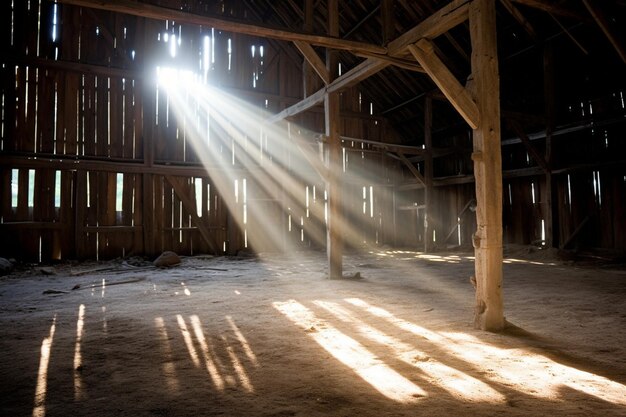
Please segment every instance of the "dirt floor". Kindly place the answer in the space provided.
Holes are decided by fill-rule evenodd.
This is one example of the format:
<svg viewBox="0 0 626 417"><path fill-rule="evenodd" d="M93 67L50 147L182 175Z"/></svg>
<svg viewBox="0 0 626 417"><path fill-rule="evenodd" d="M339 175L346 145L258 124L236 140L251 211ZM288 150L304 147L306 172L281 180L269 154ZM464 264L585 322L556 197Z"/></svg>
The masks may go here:
<svg viewBox="0 0 626 417"><path fill-rule="evenodd" d="M510 252L504 267L506 319L514 326L501 335L473 330L472 254L458 252L429 255L408 251L382 251L345 255L345 274L360 273L362 279L326 280L324 253L300 253L289 256L263 255L256 257L186 257L180 265L166 270L124 262L65 264L46 269L31 268L0 278L0 407L1 416L353 416L626 416L626 270L561 263L545 252L530 253L524 248Z"/></svg>

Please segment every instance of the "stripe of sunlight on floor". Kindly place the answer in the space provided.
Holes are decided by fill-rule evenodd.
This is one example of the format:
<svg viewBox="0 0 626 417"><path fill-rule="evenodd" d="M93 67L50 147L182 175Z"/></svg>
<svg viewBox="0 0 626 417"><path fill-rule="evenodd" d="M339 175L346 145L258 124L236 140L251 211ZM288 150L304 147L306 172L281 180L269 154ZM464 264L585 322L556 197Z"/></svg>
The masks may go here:
<svg viewBox="0 0 626 417"><path fill-rule="evenodd" d="M392 350L395 356L404 362L423 371L428 382L435 386L439 385L448 392L464 401L473 402L482 402L501 403L506 400L504 396L485 383L443 363L434 360L425 353L398 339L388 335L358 319L353 313L336 303L316 300L314 304L328 311L340 320L353 326L363 336L373 341L381 344Z"/></svg>
<svg viewBox="0 0 626 417"><path fill-rule="evenodd" d="M40 360L34 399L33 417L43 417L46 413L45 403L47 391L47 387L48 367L50 359L50 354L56 327L56 313L52 320L52 322L48 336L43 339L41 349Z"/></svg>
<svg viewBox="0 0 626 417"><path fill-rule="evenodd" d="M365 381L382 394L388 398L403 403L415 402L428 395L425 391L409 380L392 369L359 343L341 332L325 321L316 317L312 311L295 300L290 300L285 302L274 302L273 306L295 324L302 329L323 348L338 360L350 368Z"/></svg>
<svg viewBox="0 0 626 417"><path fill-rule="evenodd" d="M559 399L560 392L559 388L565 386L614 404L626 405L626 386L601 376L558 363L544 355L532 351L526 348L511 348L505 349L493 346L465 333L441 332L437 333L397 317L387 310L370 304L360 299L352 298L344 300L377 317L382 318L402 329L425 339L442 349L471 364L491 380L503 385L534 396L554 400Z"/></svg>

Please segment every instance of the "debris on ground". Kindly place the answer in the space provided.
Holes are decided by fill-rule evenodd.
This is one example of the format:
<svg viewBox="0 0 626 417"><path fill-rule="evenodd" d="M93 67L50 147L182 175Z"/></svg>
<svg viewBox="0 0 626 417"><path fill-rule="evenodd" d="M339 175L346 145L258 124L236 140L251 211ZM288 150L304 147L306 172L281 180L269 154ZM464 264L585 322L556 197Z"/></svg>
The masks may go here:
<svg viewBox="0 0 626 417"><path fill-rule="evenodd" d="M174 252L170 251L165 251L153 262L156 267L168 267L180 264L181 260L179 256Z"/></svg>

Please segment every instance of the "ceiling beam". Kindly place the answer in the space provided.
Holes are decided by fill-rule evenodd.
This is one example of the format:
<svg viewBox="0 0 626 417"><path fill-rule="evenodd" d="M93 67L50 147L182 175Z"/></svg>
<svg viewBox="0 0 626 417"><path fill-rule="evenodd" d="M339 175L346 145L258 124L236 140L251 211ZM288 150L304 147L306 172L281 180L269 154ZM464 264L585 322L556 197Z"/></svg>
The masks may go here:
<svg viewBox="0 0 626 417"><path fill-rule="evenodd" d="M469 0L455 0L436 12L416 26L397 38L388 44L388 54L394 56L403 52L407 46L414 43L422 38L433 39L468 19Z"/></svg>
<svg viewBox="0 0 626 417"><path fill-rule="evenodd" d="M425 39L421 39L414 45L409 45L409 49L416 59L426 71L439 88L459 113L473 129L477 129L479 125L480 114L477 106L470 94L450 71L436 54L435 54L432 41Z"/></svg>
<svg viewBox="0 0 626 417"><path fill-rule="evenodd" d="M511 0L515 3L522 4L522 5L541 10L552 14L574 19L588 23L591 23L591 19L584 15L572 9L565 7L550 0ZM568 2L563 3L567 4Z"/></svg>
<svg viewBox="0 0 626 417"><path fill-rule="evenodd" d="M302 41L314 45L341 50L367 52L377 54L386 54L386 47L356 41L352 41L330 36L316 35L288 30L271 26L245 23L220 17L200 15L129 0L111 0L106 2L98 0L60 0L59 3L102 10L160 20L174 20L178 23L182 23L200 25L230 32L288 41Z"/></svg>
<svg viewBox="0 0 626 417"><path fill-rule="evenodd" d="M368 60L364 61L352 69L336 79L327 86L319 90L315 93L299 102L285 109L279 113L269 118L266 122L273 123L279 121L287 117L293 116L309 109L323 102L326 93L332 93L351 86L379 71L390 64L379 60Z"/></svg>
<svg viewBox="0 0 626 417"><path fill-rule="evenodd" d="M511 15L525 30L533 41L537 42L538 38L537 34L534 28L530 23L514 4L509 0L499 0L502 4L508 11Z"/></svg>
<svg viewBox="0 0 626 417"><path fill-rule="evenodd" d="M468 8L469 0L455 0L450 3L389 44L389 55L398 55L405 50L407 46L423 38L434 38L448 31L468 18ZM390 65L389 61L376 58L368 58L340 77L336 79L326 87L268 119L268 122L273 123L306 110L322 102L325 92L332 92L349 87L375 74Z"/></svg>
<svg viewBox="0 0 626 417"><path fill-rule="evenodd" d="M594 2L587 0L583 0L583 3L605 35L609 40L624 63L626 63L626 48L624 43L624 39L615 32L614 27L610 19L601 8L602 4L598 4L598 2Z"/></svg>

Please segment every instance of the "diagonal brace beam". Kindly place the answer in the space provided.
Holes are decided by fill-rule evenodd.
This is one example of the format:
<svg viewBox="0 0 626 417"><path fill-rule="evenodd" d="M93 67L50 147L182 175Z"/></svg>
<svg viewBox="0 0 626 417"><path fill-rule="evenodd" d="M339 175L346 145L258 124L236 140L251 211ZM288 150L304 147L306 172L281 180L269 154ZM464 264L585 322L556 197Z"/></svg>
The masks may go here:
<svg viewBox="0 0 626 417"><path fill-rule="evenodd" d="M409 50L455 108L466 121L473 129L477 129L479 125L480 114L477 106L470 94L461 84L436 54L435 54L432 41L424 38L418 41L415 45L409 45Z"/></svg>

